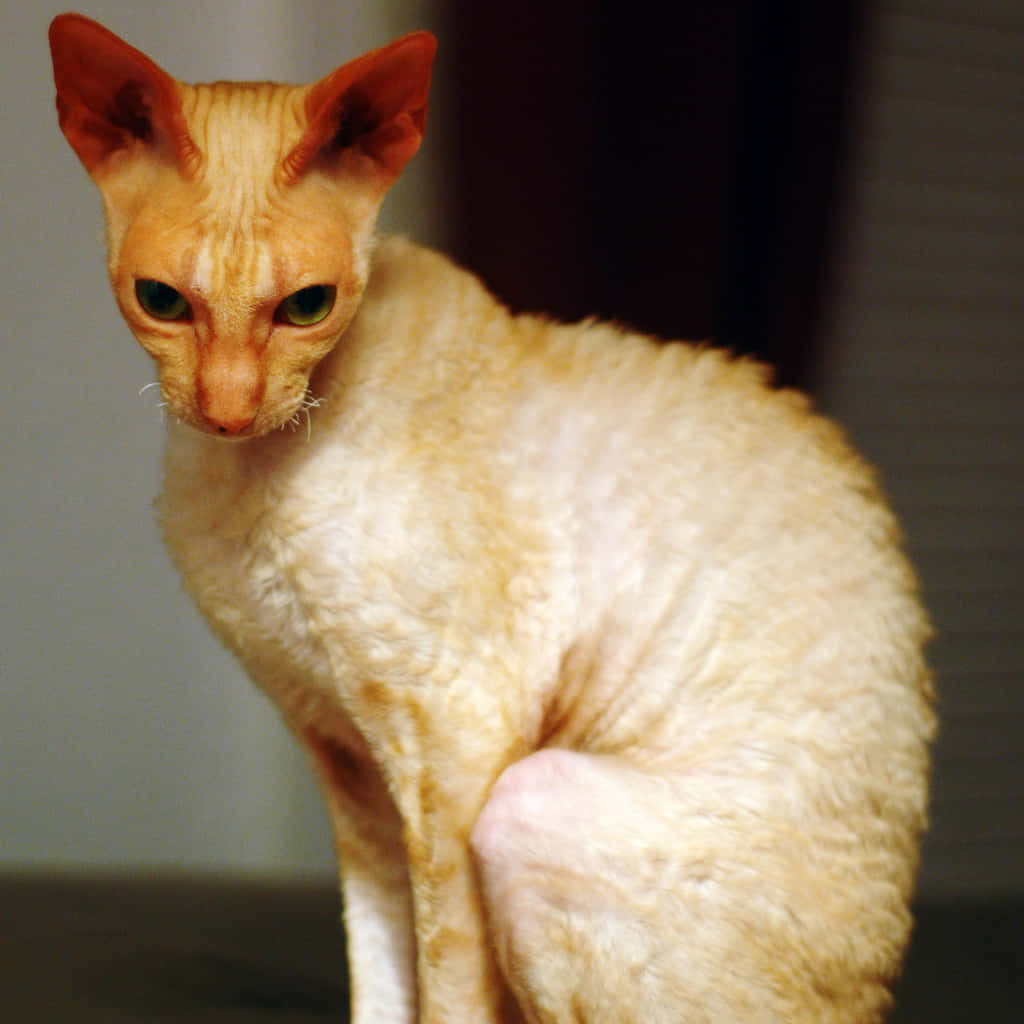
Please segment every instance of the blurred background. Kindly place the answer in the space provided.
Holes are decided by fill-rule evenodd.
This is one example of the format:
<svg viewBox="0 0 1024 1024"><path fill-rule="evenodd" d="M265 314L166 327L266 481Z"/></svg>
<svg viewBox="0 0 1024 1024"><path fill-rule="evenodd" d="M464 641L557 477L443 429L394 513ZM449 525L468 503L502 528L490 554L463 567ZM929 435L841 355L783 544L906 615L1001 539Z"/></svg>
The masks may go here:
<svg viewBox="0 0 1024 1024"><path fill-rule="evenodd" d="M926 903L1003 900L1024 890L1024 178L1024 7L1015 0L916 0L686 3L529 0L494 5L472 0L236 0L91 0L84 9L182 79L257 78L307 81L411 28L432 28L441 44L426 144L387 202L384 225L454 253L512 305L572 318L595 312L666 337L710 338L773 362L782 381L806 387L880 467L918 565L939 633L933 650L944 724L936 755L932 832L926 846L919 898ZM305 764L269 706L212 639L185 597L156 534L150 503L157 492L162 430L148 362L120 320L106 281L99 198L57 129L45 28L61 4L9 3L0 14L2 61L0 450L3 454L0 670L0 869L171 871L328 879L335 869L325 815Z"/></svg>

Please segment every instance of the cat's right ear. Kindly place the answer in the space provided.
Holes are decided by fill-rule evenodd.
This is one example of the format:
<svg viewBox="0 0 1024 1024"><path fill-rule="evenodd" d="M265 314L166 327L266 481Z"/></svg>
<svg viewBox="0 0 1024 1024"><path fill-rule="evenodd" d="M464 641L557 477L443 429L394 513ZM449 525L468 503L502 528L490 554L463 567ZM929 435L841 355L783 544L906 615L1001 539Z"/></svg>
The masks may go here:
<svg viewBox="0 0 1024 1024"><path fill-rule="evenodd" d="M186 125L175 80L150 59L93 20L71 13L57 16L50 25L49 36L57 95L57 110L62 131L92 177L100 178L115 154L141 148L172 161L187 178L194 175L201 157Z"/></svg>

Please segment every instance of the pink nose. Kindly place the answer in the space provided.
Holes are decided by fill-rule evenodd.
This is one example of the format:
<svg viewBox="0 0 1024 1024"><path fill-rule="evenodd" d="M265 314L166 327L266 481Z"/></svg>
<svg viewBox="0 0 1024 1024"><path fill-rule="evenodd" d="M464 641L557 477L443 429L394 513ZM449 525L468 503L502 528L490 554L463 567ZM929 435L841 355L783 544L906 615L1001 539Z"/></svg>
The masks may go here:
<svg viewBox="0 0 1024 1024"><path fill-rule="evenodd" d="M223 436L236 435L242 432L253 422L259 410L265 381L260 369L258 353L245 346L217 344L215 339L202 355L196 382L196 396L199 410L212 431Z"/></svg>
<svg viewBox="0 0 1024 1024"><path fill-rule="evenodd" d="M235 416L222 415L214 416L207 414L205 418L208 424L220 435L237 435L252 423L255 415L247 414Z"/></svg>

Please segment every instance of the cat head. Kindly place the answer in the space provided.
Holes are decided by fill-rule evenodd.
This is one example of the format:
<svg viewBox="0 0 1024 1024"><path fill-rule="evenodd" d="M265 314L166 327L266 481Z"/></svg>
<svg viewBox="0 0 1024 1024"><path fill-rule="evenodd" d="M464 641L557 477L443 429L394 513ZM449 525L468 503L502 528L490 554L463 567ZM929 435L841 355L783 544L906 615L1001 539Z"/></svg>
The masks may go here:
<svg viewBox="0 0 1024 1024"><path fill-rule="evenodd" d="M201 430L239 437L259 436L287 424L304 404L312 370L337 341L354 316L368 277L374 225L383 196L422 142L435 39L427 33L414 33L342 66L318 82L304 86L251 83L181 84L152 61L91 19L66 13L51 23L50 36L60 127L102 194L107 224L109 272L117 301L134 335L157 362L164 399L173 415Z"/></svg>

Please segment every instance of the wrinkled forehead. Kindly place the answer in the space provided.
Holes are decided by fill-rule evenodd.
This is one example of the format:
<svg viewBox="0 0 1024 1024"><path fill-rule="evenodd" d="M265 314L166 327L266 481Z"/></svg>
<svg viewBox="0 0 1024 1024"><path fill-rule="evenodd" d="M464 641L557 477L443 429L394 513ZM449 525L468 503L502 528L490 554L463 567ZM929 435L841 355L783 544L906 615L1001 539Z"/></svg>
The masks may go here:
<svg viewBox="0 0 1024 1024"><path fill-rule="evenodd" d="M340 189L332 176L312 172L291 183L280 174L281 160L293 150L307 128L304 103L309 88L262 84L217 83L198 86L179 85L187 125L201 156L196 174L184 178L171 163L131 165L126 172L131 203L107 203L117 274L151 277L167 282L207 306L213 316L237 318L239 327L256 309L310 284L343 279L350 272L354 249L353 227L373 220L359 214L369 201L357 190Z"/></svg>
<svg viewBox="0 0 1024 1024"><path fill-rule="evenodd" d="M218 82L204 85L180 85L183 113L191 135L203 156L202 178L209 184L227 187L232 179L268 183L283 158L301 138L305 125L303 103L309 88L269 83Z"/></svg>
<svg viewBox="0 0 1024 1024"><path fill-rule="evenodd" d="M230 294L248 308L273 299L281 286L274 260L271 229L287 205L276 184L276 173L281 161L301 137L304 126L302 104L306 89L267 83L216 83L183 87L183 110L191 133L203 157L199 178L189 190L195 198L193 229L181 239L181 267L194 291L212 301Z"/></svg>

